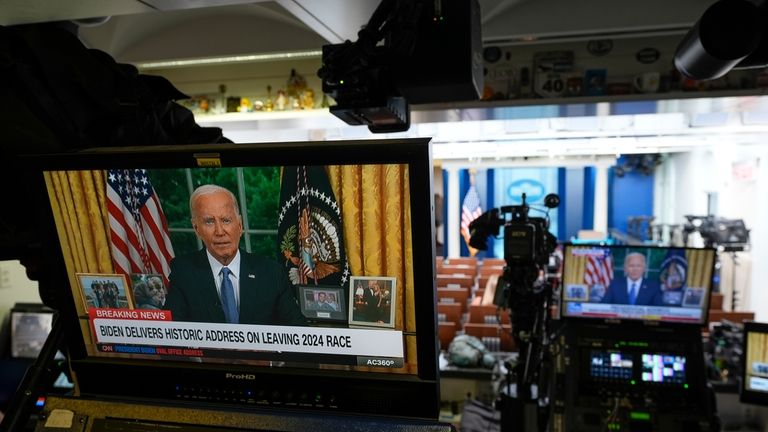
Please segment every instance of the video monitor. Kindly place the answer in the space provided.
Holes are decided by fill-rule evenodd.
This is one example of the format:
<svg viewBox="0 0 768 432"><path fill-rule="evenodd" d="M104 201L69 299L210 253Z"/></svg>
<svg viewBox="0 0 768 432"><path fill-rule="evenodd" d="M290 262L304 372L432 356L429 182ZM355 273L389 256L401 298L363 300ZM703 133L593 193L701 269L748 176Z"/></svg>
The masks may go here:
<svg viewBox="0 0 768 432"><path fill-rule="evenodd" d="M144 396L150 382L153 396L184 401L201 401L436 418L439 404L434 273L434 237L431 151L428 138L355 142L248 144L98 149L86 152L34 158L44 176L50 208L54 218L73 311L72 323L82 337L70 350L81 393Z"/></svg>
<svg viewBox="0 0 768 432"><path fill-rule="evenodd" d="M37 358L41 351L52 328L54 316L53 311L42 306L30 305L26 307L18 305L11 309L10 318L11 329L10 340L10 356L14 358L33 359Z"/></svg>
<svg viewBox="0 0 768 432"><path fill-rule="evenodd" d="M749 321L744 323L744 345L740 397L741 402L765 405L768 405L768 323L762 323Z"/></svg>
<svg viewBox="0 0 768 432"><path fill-rule="evenodd" d="M579 245L569 244L564 247L561 301L561 315L566 318L637 320L700 325L706 324L714 268L715 250L710 248L686 248L643 246L595 245Z"/></svg>
<svg viewBox="0 0 768 432"><path fill-rule="evenodd" d="M686 381L686 357L667 353L642 353L641 358L642 366L641 381L645 383L660 384L684 384Z"/></svg>
<svg viewBox="0 0 768 432"><path fill-rule="evenodd" d="M633 365L634 363L632 354L618 351L592 350L590 353L589 363L590 371L589 376L593 379L600 381L610 381L629 382L633 377Z"/></svg>

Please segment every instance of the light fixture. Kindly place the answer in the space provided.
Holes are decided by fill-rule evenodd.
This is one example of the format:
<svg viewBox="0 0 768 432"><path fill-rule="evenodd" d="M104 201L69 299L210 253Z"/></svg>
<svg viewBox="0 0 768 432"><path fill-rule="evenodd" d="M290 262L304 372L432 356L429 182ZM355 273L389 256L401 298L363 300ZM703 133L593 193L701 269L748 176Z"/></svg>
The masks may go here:
<svg viewBox="0 0 768 432"><path fill-rule="evenodd" d="M135 66L141 70L163 69L194 66L200 66L224 64L257 62L290 60L312 58L320 58L322 54L321 50L309 50L307 51L302 51L271 53L244 55L214 57L190 59L184 59L161 61L140 63Z"/></svg>

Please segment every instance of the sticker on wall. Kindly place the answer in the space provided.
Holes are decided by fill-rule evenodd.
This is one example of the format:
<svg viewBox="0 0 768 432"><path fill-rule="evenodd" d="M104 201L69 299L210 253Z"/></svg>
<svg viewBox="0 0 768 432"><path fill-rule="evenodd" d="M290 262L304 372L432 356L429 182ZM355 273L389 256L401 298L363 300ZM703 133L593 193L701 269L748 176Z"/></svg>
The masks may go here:
<svg viewBox="0 0 768 432"><path fill-rule="evenodd" d="M587 51L594 56L599 57L604 56L611 52L613 47L613 41L610 39L600 39L596 40L592 40L588 41L587 46Z"/></svg>
<svg viewBox="0 0 768 432"><path fill-rule="evenodd" d="M491 63L495 63L500 60L502 55L500 47L491 46L493 47L488 47L483 50L483 57L486 62Z"/></svg>
<svg viewBox="0 0 768 432"><path fill-rule="evenodd" d="M541 182L531 179L521 179L510 184L507 189L507 193L508 197L513 203L518 204L522 202L521 198L524 192L526 195L526 202L531 203L537 202L545 197L545 187Z"/></svg>
<svg viewBox="0 0 768 432"><path fill-rule="evenodd" d="M636 58L638 62L645 64L650 64L656 62L660 57L660 53L658 49L649 47L639 50L636 54Z"/></svg>

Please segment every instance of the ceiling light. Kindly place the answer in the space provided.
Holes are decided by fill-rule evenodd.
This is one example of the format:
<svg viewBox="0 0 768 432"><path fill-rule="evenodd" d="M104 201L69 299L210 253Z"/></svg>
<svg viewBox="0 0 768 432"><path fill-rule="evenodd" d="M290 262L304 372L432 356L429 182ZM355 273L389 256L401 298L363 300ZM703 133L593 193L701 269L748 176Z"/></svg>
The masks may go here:
<svg viewBox="0 0 768 432"><path fill-rule="evenodd" d="M161 69L194 66L199 66L236 63L261 62L268 61L291 60L306 58L320 58L323 53L319 50L310 50L308 51L301 51L259 54L217 57L190 59L186 59L163 61L140 63L136 65L140 70Z"/></svg>

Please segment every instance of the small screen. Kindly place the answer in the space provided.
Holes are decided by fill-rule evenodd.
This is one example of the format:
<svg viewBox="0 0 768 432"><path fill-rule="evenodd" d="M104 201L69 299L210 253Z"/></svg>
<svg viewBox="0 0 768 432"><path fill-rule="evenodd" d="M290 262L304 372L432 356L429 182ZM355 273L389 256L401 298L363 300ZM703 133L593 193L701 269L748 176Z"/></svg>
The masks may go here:
<svg viewBox="0 0 768 432"><path fill-rule="evenodd" d="M662 353L645 353L641 355L642 361L642 369L641 378L642 382L650 383L671 384L684 384L686 380L685 370L686 360L685 356L674 355Z"/></svg>
<svg viewBox="0 0 768 432"><path fill-rule="evenodd" d="M606 351L590 351L590 376L595 379L628 381L632 379L633 375L633 360L630 354L620 352Z"/></svg>
<svg viewBox="0 0 768 432"><path fill-rule="evenodd" d="M51 330L53 321L53 314L41 312L21 312L13 311L11 317L11 324L12 328L11 337L11 356L15 358L27 358L32 359L37 358Z"/></svg>
<svg viewBox="0 0 768 432"><path fill-rule="evenodd" d="M562 313L564 317L603 319L622 319L694 324L701 324L706 322L714 265L714 249L577 245L567 245L564 252L562 303Z"/></svg>
<svg viewBox="0 0 768 432"><path fill-rule="evenodd" d="M768 396L768 325L756 323L747 323L745 330L745 353L744 382L743 381L744 390L762 393Z"/></svg>

